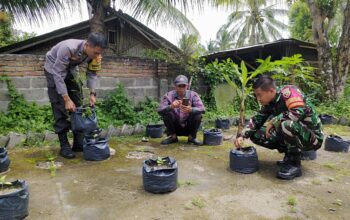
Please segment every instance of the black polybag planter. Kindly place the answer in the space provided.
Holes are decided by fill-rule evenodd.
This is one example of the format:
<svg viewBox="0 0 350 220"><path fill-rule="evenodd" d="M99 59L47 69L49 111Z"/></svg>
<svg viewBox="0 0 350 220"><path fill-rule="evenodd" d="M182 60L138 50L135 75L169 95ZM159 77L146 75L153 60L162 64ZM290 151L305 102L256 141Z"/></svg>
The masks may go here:
<svg viewBox="0 0 350 220"><path fill-rule="evenodd" d="M229 129L230 127L230 120L228 119L222 119L218 118L217 120L216 118L215 125L216 123L216 128L223 129Z"/></svg>
<svg viewBox="0 0 350 220"><path fill-rule="evenodd" d="M322 114L318 117L320 118L322 124L332 124L332 120L333 116L326 114Z"/></svg>
<svg viewBox="0 0 350 220"><path fill-rule="evenodd" d="M230 169L237 172L241 173L248 174L256 172L259 168L258 158L256 150L254 147L246 147L248 148L236 149L232 149L229 156L230 158Z"/></svg>
<svg viewBox="0 0 350 220"><path fill-rule="evenodd" d="M315 150L312 150L308 151L301 151L301 159L304 160L315 160L317 158L317 154Z"/></svg>
<svg viewBox="0 0 350 220"><path fill-rule="evenodd" d="M147 137L156 138L161 138L163 134L163 125L159 124L154 124L156 125L147 125L146 128L146 135Z"/></svg>
<svg viewBox="0 0 350 220"><path fill-rule="evenodd" d="M72 131L75 132L82 132L87 133L91 131L95 130L98 128L97 124L97 120L96 113L94 109L95 108L91 108L91 115L87 117L84 117L83 113L88 109L84 107L77 107L75 111L76 112L72 112L71 119L71 123Z"/></svg>
<svg viewBox="0 0 350 220"><path fill-rule="evenodd" d="M17 180L13 182L11 182L12 187L13 186L21 187L18 190L7 194L1 195L0 196L0 219L5 219L14 220L21 219L25 218L28 214L29 194L28 188L28 184L23 180ZM4 185L0 184L0 190L1 188L2 187L6 187L6 185Z"/></svg>
<svg viewBox="0 0 350 220"><path fill-rule="evenodd" d="M110 154L110 150L108 144L108 139L106 138L99 137L95 138L87 135L85 135L83 142L83 155L85 160L94 161L100 161L109 158Z"/></svg>
<svg viewBox="0 0 350 220"><path fill-rule="evenodd" d="M340 152L348 152L349 150L350 141L343 140L341 137L335 135L331 135L327 137L325 143L325 150L329 151Z"/></svg>
<svg viewBox="0 0 350 220"><path fill-rule="evenodd" d="M168 165L167 169L163 167L158 169L156 159L149 159L144 161L143 164L142 174L143 178L143 185L145 190L149 192L156 193L162 193L171 192L177 189L177 185L178 169L176 160L172 158L168 157L164 157L161 159L165 160Z"/></svg>
<svg viewBox="0 0 350 220"><path fill-rule="evenodd" d="M8 170L10 164L10 160L8 156L6 148L0 148L0 173L4 172Z"/></svg>
<svg viewBox="0 0 350 220"><path fill-rule="evenodd" d="M221 145L223 140L223 136L221 130L219 129L210 129L208 130L204 130L203 135L204 136L203 140L203 144L206 145L214 146L217 145Z"/></svg>

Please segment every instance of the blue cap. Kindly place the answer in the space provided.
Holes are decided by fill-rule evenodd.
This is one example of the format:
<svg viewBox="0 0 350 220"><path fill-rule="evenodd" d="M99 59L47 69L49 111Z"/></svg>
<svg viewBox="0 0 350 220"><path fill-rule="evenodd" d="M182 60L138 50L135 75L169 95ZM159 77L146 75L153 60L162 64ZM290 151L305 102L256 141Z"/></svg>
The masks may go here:
<svg viewBox="0 0 350 220"><path fill-rule="evenodd" d="M177 85L188 85L188 78L186 76L182 75L178 75L175 79L174 84Z"/></svg>

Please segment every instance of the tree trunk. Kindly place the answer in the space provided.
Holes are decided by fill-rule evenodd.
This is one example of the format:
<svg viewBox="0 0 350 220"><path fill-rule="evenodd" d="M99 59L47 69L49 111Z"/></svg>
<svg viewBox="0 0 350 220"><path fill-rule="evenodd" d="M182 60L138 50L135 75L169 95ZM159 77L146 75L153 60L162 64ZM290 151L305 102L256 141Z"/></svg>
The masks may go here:
<svg viewBox="0 0 350 220"><path fill-rule="evenodd" d="M245 121L245 95L243 91L242 92L242 96L240 102L241 100L240 105L240 113L239 120L238 129L236 137L238 137L238 136L242 131L244 127Z"/></svg>
<svg viewBox="0 0 350 220"><path fill-rule="evenodd" d="M332 99L336 99L340 97L343 93L346 80L349 71L350 59L349 55L350 43L350 26L349 20L350 18L350 0L347 0L347 4L346 8L344 12L344 20L342 36L341 36L335 59L334 60L331 54L331 48L328 40L327 31L325 28L325 23L326 17L322 16L321 12L317 6L315 0L306 0L312 16L313 20L312 24L313 36L317 46L319 66L321 73L324 78L329 94Z"/></svg>
<svg viewBox="0 0 350 220"><path fill-rule="evenodd" d="M345 85L350 69L350 35L350 0L347 0L347 4L345 9L344 12L344 21L342 31L342 33L339 44L336 57L336 66L335 70L336 77L334 77L335 92L336 98L338 98L343 94Z"/></svg>
<svg viewBox="0 0 350 220"><path fill-rule="evenodd" d="M90 21L90 30L91 32L95 32L103 34L105 34L105 28L104 21L106 13L106 11L105 9L110 6L110 0L106 1L107 0L94 0L96 1L91 0L87 2L90 4L91 4L92 9L92 13L93 15Z"/></svg>
<svg viewBox="0 0 350 220"><path fill-rule="evenodd" d="M306 0L312 17L312 25L313 37L315 42L317 46L319 66L322 75L326 83L327 88L330 96L334 96L334 91L333 70L333 65L331 53L331 49L326 35L325 34L326 31L324 27L324 23L325 17L321 15L321 12L317 6L315 0Z"/></svg>

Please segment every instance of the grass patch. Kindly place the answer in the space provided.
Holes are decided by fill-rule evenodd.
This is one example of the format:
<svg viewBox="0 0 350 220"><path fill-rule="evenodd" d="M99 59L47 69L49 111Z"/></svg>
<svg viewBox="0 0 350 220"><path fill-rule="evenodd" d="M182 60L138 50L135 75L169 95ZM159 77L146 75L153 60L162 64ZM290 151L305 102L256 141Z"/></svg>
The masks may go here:
<svg viewBox="0 0 350 220"><path fill-rule="evenodd" d="M325 167L331 169L336 169L336 164L332 163L326 163L322 165Z"/></svg>
<svg viewBox="0 0 350 220"><path fill-rule="evenodd" d="M342 206L342 200L338 199L337 199L332 203L339 206Z"/></svg>
<svg viewBox="0 0 350 220"><path fill-rule="evenodd" d="M340 136L349 136L350 131L350 127L348 126L336 125L332 125L333 124L329 125L324 125L324 132L327 134L334 134Z"/></svg>
<svg viewBox="0 0 350 220"><path fill-rule="evenodd" d="M197 183L195 181L191 180L188 180L184 181L178 181L177 185L179 186L177 187L183 187L183 186L187 187L196 185Z"/></svg>
<svg viewBox="0 0 350 220"><path fill-rule="evenodd" d="M193 205L199 208L201 208L205 207L205 205L204 200L198 197L197 198L193 198L191 202L192 204Z"/></svg>
<svg viewBox="0 0 350 220"><path fill-rule="evenodd" d="M293 195L289 195L291 196L288 196L287 204L290 206L294 206L293 207L297 205L297 200L295 196Z"/></svg>
<svg viewBox="0 0 350 220"><path fill-rule="evenodd" d="M322 184L320 180L316 179L314 179L313 181L312 179L312 184L315 185L321 185Z"/></svg>

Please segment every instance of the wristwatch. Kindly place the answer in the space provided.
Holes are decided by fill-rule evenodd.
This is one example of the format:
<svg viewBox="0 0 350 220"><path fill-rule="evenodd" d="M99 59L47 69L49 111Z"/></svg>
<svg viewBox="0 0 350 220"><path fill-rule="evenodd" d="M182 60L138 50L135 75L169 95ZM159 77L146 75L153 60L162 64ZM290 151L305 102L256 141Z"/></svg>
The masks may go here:
<svg viewBox="0 0 350 220"><path fill-rule="evenodd" d="M90 92L90 95L94 95L96 98L97 93L96 95L96 92Z"/></svg>

